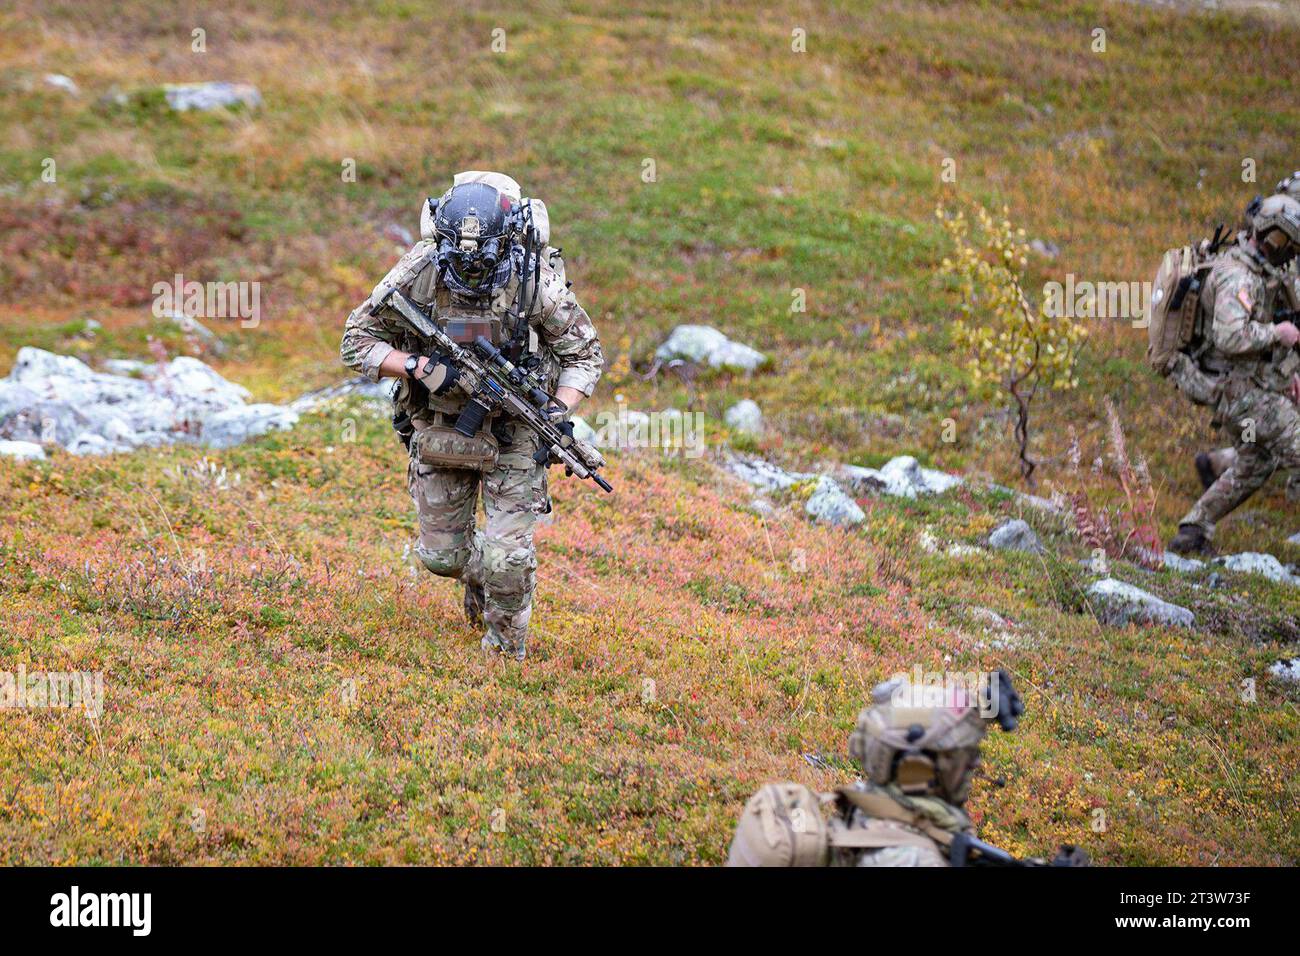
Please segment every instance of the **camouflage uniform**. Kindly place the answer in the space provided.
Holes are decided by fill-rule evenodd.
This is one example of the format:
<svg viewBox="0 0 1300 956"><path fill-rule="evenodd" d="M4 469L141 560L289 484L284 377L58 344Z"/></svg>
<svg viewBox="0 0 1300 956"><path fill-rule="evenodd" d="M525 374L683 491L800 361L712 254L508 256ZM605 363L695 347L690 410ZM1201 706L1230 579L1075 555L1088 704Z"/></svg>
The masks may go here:
<svg viewBox="0 0 1300 956"><path fill-rule="evenodd" d="M917 699L917 690L904 679L878 685L873 695L874 704L860 712L848 748L863 770L863 778L832 793L819 794L797 783L766 784L746 803L729 850L728 867L799 866L943 867L951 864L955 842L957 863L965 863L960 837L975 837L973 824L963 809L980 762L980 745L989 723L995 720L1007 730L1013 729L1024 709L1007 673L1001 672L996 700L982 695L979 700L997 706L977 707L975 696L946 704Z"/></svg>
<svg viewBox="0 0 1300 956"><path fill-rule="evenodd" d="M466 395L455 390L440 398L404 379L394 400L399 412L408 415L417 434L408 465L408 481L418 520L417 556L433 574L462 580L470 590L482 587L484 645L523 659L535 582L536 558L532 535L538 516L550 511L545 469L532 459L538 447L534 435L505 421L488 421L501 449L496 468L487 472L426 466L415 457L420 430L453 424L466 403ZM382 361L396 348L417 355L431 355L430 348L388 307L371 316L371 303L395 287L406 293L456 338L457 329L473 334L490 331L498 340L511 334L509 314L518 292L517 274L489 299L473 300L455 294L439 281L431 259L436 250L434 241L423 238L403 257L367 299L348 316L340 352L344 364L377 382ZM547 246L543 253L540 288L529 320L531 341L539 353L548 392L567 385L590 396L600 376L604 358L595 328L569 288L559 251ZM487 520L482 530L476 530L476 512L480 489Z"/></svg>
<svg viewBox="0 0 1300 956"><path fill-rule="evenodd" d="M1213 483L1179 524L1199 527L1209 539L1217 523L1262 486L1277 467L1290 472L1300 467L1300 412L1285 393L1293 375L1300 369L1300 355L1279 344L1272 320L1281 274L1248 245L1238 245L1224 254L1211 271L1202 301L1207 315L1212 316L1211 348L1203 364L1221 380L1215 406L1216 418L1231 435L1237 461Z"/></svg>
<svg viewBox="0 0 1300 956"><path fill-rule="evenodd" d="M1197 467L1206 488L1236 463L1237 453L1235 447L1229 446L1204 453L1204 465L1199 460ZM1283 314L1300 309L1300 275L1294 262L1282 273L1280 292L1274 297L1275 305ZM1291 472L1288 477L1286 491L1288 500L1300 502L1300 472Z"/></svg>
<svg viewBox="0 0 1300 956"><path fill-rule="evenodd" d="M945 867L950 865L946 843L957 833L975 834L973 824L962 809L937 797L907 796L894 784L882 786L859 781L837 793L836 811L830 822L830 865L868 867ZM912 820L890 818L894 813L899 817L910 815Z"/></svg>

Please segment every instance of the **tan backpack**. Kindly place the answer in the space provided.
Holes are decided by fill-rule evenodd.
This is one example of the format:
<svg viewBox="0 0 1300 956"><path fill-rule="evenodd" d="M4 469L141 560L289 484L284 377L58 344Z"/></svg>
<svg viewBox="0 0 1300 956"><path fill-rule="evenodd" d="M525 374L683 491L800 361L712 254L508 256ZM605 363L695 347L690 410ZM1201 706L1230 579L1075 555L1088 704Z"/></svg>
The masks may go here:
<svg viewBox="0 0 1300 956"><path fill-rule="evenodd" d="M818 794L806 787L795 783L779 783L764 785L746 804L733 839L726 865L734 867L810 867L827 865L829 856L827 824L822 814L822 801Z"/></svg>
<svg viewBox="0 0 1300 956"><path fill-rule="evenodd" d="M1221 225L1212 238L1191 246L1176 247L1165 251L1155 277L1145 316L1148 334L1147 361L1159 374L1166 376L1171 373L1176 356L1181 352L1196 357L1204 342L1204 324L1200 301L1203 288L1225 236Z"/></svg>

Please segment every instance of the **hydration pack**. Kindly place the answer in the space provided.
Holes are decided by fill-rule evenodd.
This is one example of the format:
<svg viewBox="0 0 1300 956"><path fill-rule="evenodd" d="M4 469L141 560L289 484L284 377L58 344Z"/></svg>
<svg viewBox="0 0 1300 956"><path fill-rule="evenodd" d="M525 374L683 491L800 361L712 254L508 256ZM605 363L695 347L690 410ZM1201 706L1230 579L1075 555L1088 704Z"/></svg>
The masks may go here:
<svg viewBox="0 0 1300 956"><path fill-rule="evenodd" d="M1148 334L1147 361L1161 376L1168 376L1173 370L1177 355L1182 352L1198 360L1206 342L1205 318L1200 306L1203 289L1225 238L1224 227L1219 225L1212 238L1191 246L1176 247L1165 251L1156 273L1145 316Z"/></svg>

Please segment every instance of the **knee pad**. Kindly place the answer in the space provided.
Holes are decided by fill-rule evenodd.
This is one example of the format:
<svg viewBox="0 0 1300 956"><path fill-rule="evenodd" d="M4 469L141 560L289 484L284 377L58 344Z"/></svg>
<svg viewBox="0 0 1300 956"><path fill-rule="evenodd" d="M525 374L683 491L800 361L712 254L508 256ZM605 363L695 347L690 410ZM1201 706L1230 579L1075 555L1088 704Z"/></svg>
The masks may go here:
<svg viewBox="0 0 1300 956"><path fill-rule="evenodd" d="M484 541L482 553L482 572L488 592L495 596L531 594L537 565L535 551L532 547L521 547L488 538Z"/></svg>
<svg viewBox="0 0 1300 956"><path fill-rule="evenodd" d="M447 577L459 578L470 557L470 548L466 547L447 549L429 550L417 545L415 551L426 568L435 575Z"/></svg>

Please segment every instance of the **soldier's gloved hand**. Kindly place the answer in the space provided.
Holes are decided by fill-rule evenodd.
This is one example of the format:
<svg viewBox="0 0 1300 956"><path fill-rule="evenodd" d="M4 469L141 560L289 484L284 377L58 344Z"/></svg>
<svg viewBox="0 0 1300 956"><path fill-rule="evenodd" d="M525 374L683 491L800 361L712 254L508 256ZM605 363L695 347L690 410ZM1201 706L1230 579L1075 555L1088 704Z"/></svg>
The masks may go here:
<svg viewBox="0 0 1300 956"><path fill-rule="evenodd" d="M443 395L454 386L459 376L458 370L453 366L449 357L444 355L433 358L423 359L421 365L417 367L415 378L429 390L433 395Z"/></svg>
<svg viewBox="0 0 1300 956"><path fill-rule="evenodd" d="M1076 845L1061 845L1056 854L1049 862L1048 866L1059 867L1085 867L1090 866L1090 859L1086 851Z"/></svg>
<svg viewBox="0 0 1300 956"><path fill-rule="evenodd" d="M1296 325L1289 321L1284 321L1275 326L1277 338L1280 343L1288 348L1294 346L1300 339L1300 329Z"/></svg>
<svg viewBox="0 0 1300 956"><path fill-rule="evenodd" d="M568 422L570 411L569 407L562 402L555 400L543 410L546 415L551 422L557 425Z"/></svg>
<svg viewBox="0 0 1300 956"><path fill-rule="evenodd" d="M537 462L548 467L561 463L561 460L548 450L539 449L538 453L533 457ZM564 438L569 440L565 444L572 441L574 434L573 422L567 419L554 422L556 428Z"/></svg>

